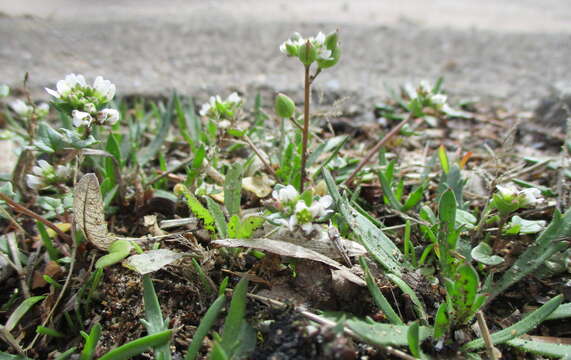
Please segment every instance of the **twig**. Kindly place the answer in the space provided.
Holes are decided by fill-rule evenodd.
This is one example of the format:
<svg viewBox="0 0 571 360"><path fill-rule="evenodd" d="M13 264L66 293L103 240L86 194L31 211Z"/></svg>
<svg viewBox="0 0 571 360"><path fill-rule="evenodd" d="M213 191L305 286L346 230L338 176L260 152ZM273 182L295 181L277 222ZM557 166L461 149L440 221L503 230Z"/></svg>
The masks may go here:
<svg viewBox="0 0 571 360"><path fill-rule="evenodd" d="M11 207L16 211L29 216L36 220L41 222L53 230L63 239L67 241L71 241L71 237L65 233L54 224L50 221L39 215L27 208L22 205L15 202L3 193L0 193L0 199L4 201Z"/></svg>
<svg viewBox="0 0 571 360"><path fill-rule="evenodd" d="M27 359L25 352L20 346L18 342L8 330L2 325L0 325L0 337L15 350L22 356Z"/></svg>
<svg viewBox="0 0 571 360"><path fill-rule="evenodd" d="M73 248L71 256L71 260L66 280L57 298L50 311L42 323L42 326L46 326L50 320L63 298L70 284L74 269L76 261L77 243L75 237L76 232L72 230L73 244ZM37 332L30 344L26 347L25 351L32 349L37 341L41 334Z"/></svg>
<svg viewBox="0 0 571 360"><path fill-rule="evenodd" d="M337 325L334 321L325 318L304 309L295 305L293 309L308 319L322 325L329 327L333 327ZM382 350L389 354L405 360L415 360L415 358L402 351L389 346L384 346L377 344L371 344ZM280 301L255 294L247 293L247 296L253 299L275 306L287 309L288 305ZM343 332L347 335L355 339L362 341L362 339L353 331L343 325ZM232 292L231 288L226 291Z"/></svg>
<svg viewBox="0 0 571 360"><path fill-rule="evenodd" d="M271 165L254 143L252 141L249 137L250 136L244 135L244 139L258 157L260 160L272 175L276 178L277 178L277 176L274 170Z"/></svg>
<svg viewBox="0 0 571 360"><path fill-rule="evenodd" d="M393 137L399 132L401 128L413 118L412 113L411 113L388 133L373 147L361 161L357 167L345 181L343 185L350 186L358 172L369 162L374 155L378 153L379 149L383 146Z"/></svg>
<svg viewBox="0 0 571 360"><path fill-rule="evenodd" d="M490 360L498 360L496 353L497 349L493 346L493 342L482 311L478 311L476 314L478 325L484 341L486 348L487 353Z"/></svg>

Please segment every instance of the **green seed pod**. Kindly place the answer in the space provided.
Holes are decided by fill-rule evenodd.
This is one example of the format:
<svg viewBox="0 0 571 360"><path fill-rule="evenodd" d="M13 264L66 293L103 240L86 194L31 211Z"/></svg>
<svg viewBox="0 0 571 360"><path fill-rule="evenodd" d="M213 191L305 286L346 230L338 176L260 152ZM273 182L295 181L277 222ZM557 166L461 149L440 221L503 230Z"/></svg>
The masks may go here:
<svg viewBox="0 0 571 360"><path fill-rule="evenodd" d="M300 46L298 52L298 56L300 60L304 65L308 66L310 65L316 60L317 56L317 52L314 46L308 41L306 44Z"/></svg>
<svg viewBox="0 0 571 360"><path fill-rule="evenodd" d="M278 116L282 118L289 118L293 116L295 111L295 105L292 99L285 94L279 93L275 99L275 111Z"/></svg>

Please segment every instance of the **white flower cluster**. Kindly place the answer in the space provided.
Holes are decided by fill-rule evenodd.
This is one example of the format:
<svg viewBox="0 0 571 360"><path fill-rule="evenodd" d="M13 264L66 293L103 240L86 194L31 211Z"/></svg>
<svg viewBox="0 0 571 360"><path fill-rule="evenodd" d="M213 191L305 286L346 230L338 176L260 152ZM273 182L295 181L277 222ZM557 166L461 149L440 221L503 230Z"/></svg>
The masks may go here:
<svg viewBox="0 0 571 360"><path fill-rule="evenodd" d="M209 102L202 105L199 114L202 116L207 116L220 119L229 119L233 118L236 109L241 106L242 102L242 98L235 92L233 92L223 101L219 95L210 97Z"/></svg>
<svg viewBox="0 0 571 360"><path fill-rule="evenodd" d="M35 112L36 116L43 117L47 115L49 111L49 105L46 103L42 103L38 105L34 108L34 106L28 105L24 100L18 99L9 104L13 111L21 117L26 118L30 117Z"/></svg>
<svg viewBox="0 0 571 360"><path fill-rule="evenodd" d="M326 37L324 33L320 32L314 37L312 37L305 39L296 31L290 38L280 45L280 51L285 54L289 56L298 56L299 48L306 45L308 41L316 50L317 54L317 58L321 60L333 60L333 52L325 46Z"/></svg>
<svg viewBox="0 0 571 360"><path fill-rule="evenodd" d="M64 181L70 176L71 176L72 170L69 166L59 165L55 167L50 164L44 160L39 160L36 167L35 165L32 169L32 174L28 174L26 177L26 183L31 189L38 190L47 186L51 184L59 182Z"/></svg>
<svg viewBox="0 0 571 360"><path fill-rule="evenodd" d="M323 196L318 199L314 199L309 206L292 185L289 185L273 191L272 195L275 200L277 200L282 210L278 218L270 219L278 224L286 226L292 233L298 225L308 235L313 229L313 221L317 220L327 215L333 211L329 207L333 204L333 199L328 195Z"/></svg>
<svg viewBox="0 0 571 360"><path fill-rule="evenodd" d="M433 88L431 84L425 80L421 80L417 90L411 90L411 98L420 98L421 101L426 104L434 107L440 109L447 105L447 96L441 93L433 93Z"/></svg>
<svg viewBox="0 0 571 360"><path fill-rule="evenodd" d="M498 184L496 187L500 196L507 201L516 202L521 207L530 207L535 206L541 204L544 200L541 196L541 191L536 188L527 188L522 190L518 190L514 185L510 184L503 186Z"/></svg>
<svg viewBox="0 0 571 360"><path fill-rule="evenodd" d="M112 125L118 121L120 117L118 110L107 108L97 111L112 100L115 95L116 89L115 85L99 76L94 80L93 85L88 85L83 75L69 74L64 79L57 82L56 86L56 90L46 88L46 92L55 97L58 103L63 105L67 108L71 109L74 127L84 127L89 128L94 122L100 125Z"/></svg>

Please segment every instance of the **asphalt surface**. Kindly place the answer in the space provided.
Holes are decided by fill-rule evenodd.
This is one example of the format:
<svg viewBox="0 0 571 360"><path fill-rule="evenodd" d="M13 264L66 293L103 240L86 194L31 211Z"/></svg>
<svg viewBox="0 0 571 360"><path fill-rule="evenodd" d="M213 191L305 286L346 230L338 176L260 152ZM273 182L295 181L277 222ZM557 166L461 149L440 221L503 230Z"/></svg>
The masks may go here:
<svg viewBox="0 0 571 360"><path fill-rule="evenodd" d="M82 73L90 77L101 75L117 84L119 95L138 94L152 95L169 93L173 89L202 99L214 93L235 89L245 91L262 88L300 94L302 87L302 69L299 63L282 55L278 45L296 30L307 36L340 28L343 52L342 60L335 68L325 71L316 82L316 89L351 94L355 103L382 98L389 87L425 79L433 81L443 75L446 89L456 95L498 101L523 108L532 108L556 86L571 83L571 2L567 0L482 0L478 1L460 0L343 1L335 0L300 1L226 0L219 1L83 0L0 0L0 81L19 87L26 72L30 74L30 87L34 95L45 98L43 87L51 86L69 72Z"/></svg>

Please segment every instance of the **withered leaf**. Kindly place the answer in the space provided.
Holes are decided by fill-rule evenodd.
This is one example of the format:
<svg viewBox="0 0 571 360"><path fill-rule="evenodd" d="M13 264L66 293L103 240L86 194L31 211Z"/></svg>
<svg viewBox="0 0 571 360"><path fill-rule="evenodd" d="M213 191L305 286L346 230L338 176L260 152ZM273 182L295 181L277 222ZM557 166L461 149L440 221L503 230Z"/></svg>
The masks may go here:
<svg viewBox="0 0 571 360"><path fill-rule="evenodd" d="M76 184L74 190L74 199L73 203L74 217L75 222L78 228L82 230L87 240L91 242L93 245L102 250L107 250L112 243L117 240L116 236L107 230L107 224L104 217L104 208L102 196L99 183L95 174L90 173L83 176Z"/></svg>
<svg viewBox="0 0 571 360"><path fill-rule="evenodd" d="M247 247L269 252L280 255L285 256L321 262L342 271L340 275L352 282L361 286L365 285L364 280L352 273L349 269L338 262L320 253L302 246L283 241L269 239L267 238L259 238L255 239L223 239L211 241L214 244L226 247Z"/></svg>

